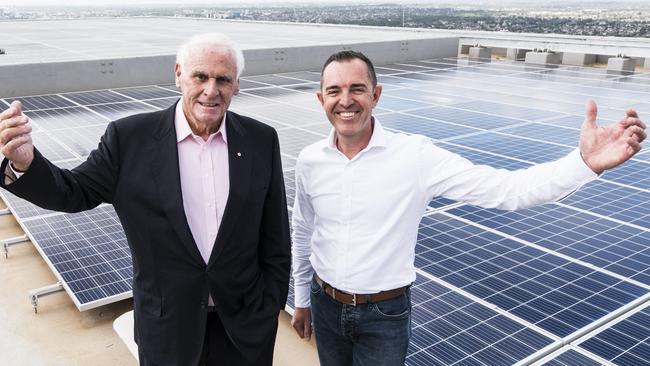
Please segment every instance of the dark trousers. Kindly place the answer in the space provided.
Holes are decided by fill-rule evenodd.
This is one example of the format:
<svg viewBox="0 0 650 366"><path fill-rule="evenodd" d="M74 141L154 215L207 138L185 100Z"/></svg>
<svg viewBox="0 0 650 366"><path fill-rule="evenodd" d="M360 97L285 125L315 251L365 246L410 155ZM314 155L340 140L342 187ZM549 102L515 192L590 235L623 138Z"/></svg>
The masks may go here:
<svg viewBox="0 0 650 366"><path fill-rule="evenodd" d="M217 313L208 313L206 332L201 358L198 366L264 366L271 366L273 361L273 354L275 342L275 335L262 346L264 349L260 357L254 362L247 361L230 340L221 322ZM139 355L140 362L140 366L158 366L148 360L141 352Z"/></svg>

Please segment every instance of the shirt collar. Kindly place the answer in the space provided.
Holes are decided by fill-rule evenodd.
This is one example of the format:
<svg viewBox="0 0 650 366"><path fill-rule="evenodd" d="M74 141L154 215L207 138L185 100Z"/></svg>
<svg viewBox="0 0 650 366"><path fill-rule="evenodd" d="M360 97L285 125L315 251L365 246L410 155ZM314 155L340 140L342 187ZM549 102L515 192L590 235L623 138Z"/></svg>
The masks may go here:
<svg viewBox="0 0 650 366"><path fill-rule="evenodd" d="M374 147L387 147L386 136L384 130L382 126L377 117L373 116L372 117L374 124L372 133L371 138L367 147L362 150L363 151L369 150ZM327 142L327 148L335 150L338 150L336 146L336 132L334 128L332 128L328 137Z"/></svg>
<svg viewBox="0 0 650 366"><path fill-rule="evenodd" d="M174 119L177 141L177 143L181 142L189 136L194 135L185 116L183 109L183 101L182 96L176 105L175 112L175 121ZM224 113L224 116L220 126L217 132L216 132L211 135L221 134L223 141L227 143L226 122L226 117L227 113Z"/></svg>

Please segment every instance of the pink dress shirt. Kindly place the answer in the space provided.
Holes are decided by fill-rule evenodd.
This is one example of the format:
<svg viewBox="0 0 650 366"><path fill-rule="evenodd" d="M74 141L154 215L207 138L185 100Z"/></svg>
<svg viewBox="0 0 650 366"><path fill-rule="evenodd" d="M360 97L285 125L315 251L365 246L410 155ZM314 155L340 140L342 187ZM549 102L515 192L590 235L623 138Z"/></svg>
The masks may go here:
<svg viewBox="0 0 650 366"><path fill-rule="evenodd" d="M185 215L195 242L205 262L207 263L214 245L227 201L229 192L229 165L225 116L218 131L210 135L207 141L193 133L183 112L181 99L177 104L175 112L175 125L177 141L181 188Z"/></svg>

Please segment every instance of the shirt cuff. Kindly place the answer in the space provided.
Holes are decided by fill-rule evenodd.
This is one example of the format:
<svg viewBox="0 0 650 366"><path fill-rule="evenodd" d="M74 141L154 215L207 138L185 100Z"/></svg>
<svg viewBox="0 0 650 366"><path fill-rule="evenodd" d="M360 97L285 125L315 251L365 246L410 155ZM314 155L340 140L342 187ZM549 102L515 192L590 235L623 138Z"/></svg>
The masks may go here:
<svg viewBox="0 0 650 366"><path fill-rule="evenodd" d="M295 291L294 302L294 307L305 308L310 308L310 300L311 290L309 282L307 285L301 286L295 286L294 291Z"/></svg>
<svg viewBox="0 0 650 366"><path fill-rule="evenodd" d="M600 177L604 173L597 174L586 164L581 155L579 148L577 148L559 161L560 165L556 172L560 172L556 182L562 187L570 188L570 192L559 200L562 200L577 190L584 185Z"/></svg>
<svg viewBox="0 0 650 366"><path fill-rule="evenodd" d="M12 162L10 160L9 164L7 164L9 168L12 172L16 178L16 180L20 178L25 172L21 172L15 169Z"/></svg>
<svg viewBox="0 0 650 366"><path fill-rule="evenodd" d="M585 183L601 176L603 173L599 174L595 173L586 163L583 158L578 147L567 156L567 163L572 165L567 166L574 168L568 170L572 178L578 181L584 181Z"/></svg>

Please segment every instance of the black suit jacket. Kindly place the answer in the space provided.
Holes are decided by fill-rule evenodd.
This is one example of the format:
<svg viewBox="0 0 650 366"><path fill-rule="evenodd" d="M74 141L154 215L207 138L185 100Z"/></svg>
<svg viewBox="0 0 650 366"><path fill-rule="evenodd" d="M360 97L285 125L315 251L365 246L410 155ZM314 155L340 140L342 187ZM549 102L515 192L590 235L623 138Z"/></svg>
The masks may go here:
<svg viewBox="0 0 650 366"><path fill-rule="evenodd" d="M92 151L86 161L70 171L57 168L35 149L35 158L27 172L19 179L4 188L44 208L68 212L75 212L90 209L103 202L111 203L119 216L131 249L134 271L133 295L134 301L135 337L140 349L147 359L161 365L197 365L205 336L208 296L211 294L228 335L240 351L253 362L276 333L278 312L285 306L288 289L290 262L290 240L286 200L277 134L274 129L250 118L227 111L227 124L230 179L230 192L215 244L207 266L192 237L183 209L174 121L175 105L164 111L135 115L110 123L96 150ZM0 169L7 169L5 158Z"/></svg>

